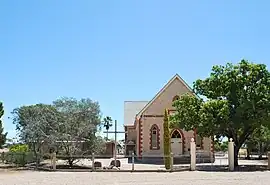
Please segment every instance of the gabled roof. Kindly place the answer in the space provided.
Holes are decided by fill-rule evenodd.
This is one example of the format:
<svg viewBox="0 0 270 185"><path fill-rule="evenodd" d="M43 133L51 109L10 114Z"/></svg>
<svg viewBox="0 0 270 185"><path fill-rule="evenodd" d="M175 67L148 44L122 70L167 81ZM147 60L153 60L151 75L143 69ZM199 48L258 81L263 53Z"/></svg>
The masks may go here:
<svg viewBox="0 0 270 185"><path fill-rule="evenodd" d="M146 104L140 111L137 115L138 118L147 108L149 108L152 103L172 84L173 80L174 81L177 79L191 92L195 95L193 92L192 88L177 74L175 75L174 75L166 85L155 95L153 99Z"/></svg>
<svg viewBox="0 0 270 185"><path fill-rule="evenodd" d="M136 114L141 110L142 110L143 106L144 108L145 106L148 102L149 101L125 101L124 104L124 124L125 126L129 126L134 125L134 119L136 118Z"/></svg>

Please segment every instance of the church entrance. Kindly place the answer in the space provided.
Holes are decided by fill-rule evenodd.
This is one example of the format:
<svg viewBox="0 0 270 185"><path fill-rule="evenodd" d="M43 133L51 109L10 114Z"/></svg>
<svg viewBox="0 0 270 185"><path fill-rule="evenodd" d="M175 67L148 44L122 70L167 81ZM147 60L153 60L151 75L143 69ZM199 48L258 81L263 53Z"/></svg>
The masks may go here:
<svg viewBox="0 0 270 185"><path fill-rule="evenodd" d="M175 155L182 155L183 153L182 148L183 150L182 139L181 134L178 130L174 130L171 135L171 152Z"/></svg>

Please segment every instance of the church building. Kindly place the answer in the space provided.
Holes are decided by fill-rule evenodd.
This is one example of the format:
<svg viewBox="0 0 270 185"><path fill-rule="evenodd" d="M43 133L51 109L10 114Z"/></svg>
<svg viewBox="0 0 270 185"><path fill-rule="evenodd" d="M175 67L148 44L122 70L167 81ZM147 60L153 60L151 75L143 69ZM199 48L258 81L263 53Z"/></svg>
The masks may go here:
<svg viewBox="0 0 270 185"><path fill-rule="evenodd" d="M126 155L130 155L133 151L138 157L149 156L163 156L164 152L163 145L163 124L164 110L168 108L169 114L173 114L174 110L172 104L173 101L177 99L182 95L188 93L194 95L191 88L187 84L177 73L150 101L124 101L124 117L125 139L125 149ZM195 138L197 149L197 153L203 153L210 157L213 153L213 143L211 138L202 138L197 135L196 130L186 131L181 128L170 129L171 135L171 150L174 156L189 156L191 138Z"/></svg>

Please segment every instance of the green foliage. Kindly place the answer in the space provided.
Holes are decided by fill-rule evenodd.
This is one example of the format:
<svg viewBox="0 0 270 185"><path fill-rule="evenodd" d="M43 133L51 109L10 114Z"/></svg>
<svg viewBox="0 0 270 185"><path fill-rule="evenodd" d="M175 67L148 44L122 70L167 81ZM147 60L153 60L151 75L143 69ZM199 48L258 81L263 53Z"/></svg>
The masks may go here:
<svg viewBox="0 0 270 185"><path fill-rule="evenodd" d="M28 145L30 149L34 154L36 158L36 167L38 167L42 154L42 147L45 143L49 145L55 141L55 135L57 131L56 128L57 123L59 123L59 119L60 115L56 110L56 108L51 105L41 104L35 104L37 105L24 106L17 108L12 112L13 116L13 122L16 126L17 130L19 131L21 140Z"/></svg>
<svg viewBox="0 0 270 185"><path fill-rule="evenodd" d="M59 153L67 156L69 164L72 165L75 159L71 156L77 155L81 155L99 150L100 145L94 145L99 141L95 135L97 128L101 123L100 108L98 102L94 102L89 99L85 99L77 100L73 98L62 98L53 102L52 105L39 104L27 106L24 106L14 109L13 113L13 122L16 126L17 130L19 131L21 140L29 145L30 150L34 152L37 158L36 161L38 163L42 154L42 150L43 146L56 147Z"/></svg>
<svg viewBox="0 0 270 185"><path fill-rule="evenodd" d="M243 144L258 127L262 126L270 127L270 74L265 65L250 63L248 61L242 60L241 62L235 65L229 63L224 66L214 66L209 77L203 80L197 80L194 84L194 93L199 96L205 97L206 101L191 95L183 95L179 100L174 102L173 105L176 109L176 113L173 117L173 122L172 126L178 126L187 130L197 128L199 134L206 137L215 135L218 138L222 136L232 138L235 143L235 165L238 165L237 155L240 148Z"/></svg>
<svg viewBox="0 0 270 185"><path fill-rule="evenodd" d="M53 102L53 106L57 109L61 116L58 123L55 125L58 127L54 130L56 131L55 137L58 142L57 144L60 145L61 151L64 155L68 156L68 162L71 167L74 163L76 159L72 156L78 155L82 155L86 153L91 153L98 148L94 145L97 140L95 134L98 128L101 124L101 118L100 107L98 103L93 101L90 99L85 99L77 100L73 98L62 98ZM82 150L84 144L88 146L88 150Z"/></svg>
<svg viewBox="0 0 270 185"><path fill-rule="evenodd" d="M168 112L169 111L165 110L164 117L164 124L163 122L164 129L163 127L164 131L164 137L163 135L164 144L164 159L165 167L166 169L170 169L171 165L171 155L170 157L171 151L170 138L169 123L169 119Z"/></svg>
<svg viewBox="0 0 270 185"><path fill-rule="evenodd" d="M262 154L267 151L270 145L270 130L269 128L264 126L259 126L261 127L256 128L254 132L251 135L246 142L245 142L249 151L254 151L258 153L259 153L259 158L262 158ZM250 157L248 156L247 156L248 158Z"/></svg>
<svg viewBox="0 0 270 185"><path fill-rule="evenodd" d="M228 141L225 141L221 142L216 140L214 144L215 151L220 151L224 152L228 151Z"/></svg>
<svg viewBox="0 0 270 185"><path fill-rule="evenodd" d="M27 144L15 144L11 146L10 145L9 150L11 152L28 152L29 150L29 148Z"/></svg>
<svg viewBox="0 0 270 185"><path fill-rule="evenodd" d="M4 159L5 163L10 164L14 164L18 166L25 166L27 164L35 162L36 160L35 154L32 152L9 152L4 154Z"/></svg>
<svg viewBox="0 0 270 185"><path fill-rule="evenodd" d="M112 122L112 118L108 116L104 118L103 121L103 125L105 128L107 132L106 140L107 139L108 141L108 132L109 128L113 125L111 124Z"/></svg>
<svg viewBox="0 0 270 185"><path fill-rule="evenodd" d="M2 121L1 119L4 114L4 110L2 102L0 102L0 147L1 149L6 142L7 137L7 133L3 133L4 131L3 124L2 126Z"/></svg>

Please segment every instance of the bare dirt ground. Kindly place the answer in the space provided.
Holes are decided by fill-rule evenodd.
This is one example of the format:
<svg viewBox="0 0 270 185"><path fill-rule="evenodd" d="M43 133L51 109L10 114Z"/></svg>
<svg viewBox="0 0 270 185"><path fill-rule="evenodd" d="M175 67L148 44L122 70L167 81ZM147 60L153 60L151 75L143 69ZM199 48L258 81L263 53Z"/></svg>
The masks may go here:
<svg viewBox="0 0 270 185"><path fill-rule="evenodd" d="M135 173L113 172L81 172L77 173L67 172L33 172L29 171L15 172L5 172L1 171L0 174L0 185L177 185L181 184L192 185L222 185L226 184L241 185L269 185L270 179L270 171L262 172L186 172L164 173Z"/></svg>

